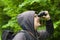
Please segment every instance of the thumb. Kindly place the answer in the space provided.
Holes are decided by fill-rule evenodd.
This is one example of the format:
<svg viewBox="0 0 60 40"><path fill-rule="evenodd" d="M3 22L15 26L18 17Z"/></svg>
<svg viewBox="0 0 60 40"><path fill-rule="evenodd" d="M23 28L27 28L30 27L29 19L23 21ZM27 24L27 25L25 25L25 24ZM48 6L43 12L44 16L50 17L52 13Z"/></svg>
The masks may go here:
<svg viewBox="0 0 60 40"><path fill-rule="evenodd" d="M45 18L47 16L42 16Z"/></svg>

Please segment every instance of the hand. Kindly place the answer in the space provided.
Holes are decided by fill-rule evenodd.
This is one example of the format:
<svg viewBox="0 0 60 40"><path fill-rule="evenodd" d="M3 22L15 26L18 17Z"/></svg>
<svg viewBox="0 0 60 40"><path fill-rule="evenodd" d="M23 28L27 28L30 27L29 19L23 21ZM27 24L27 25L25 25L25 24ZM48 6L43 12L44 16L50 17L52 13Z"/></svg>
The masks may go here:
<svg viewBox="0 0 60 40"><path fill-rule="evenodd" d="M45 11L46 14L47 15L42 17L46 19L46 20L50 20L50 16L48 12L49 11Z"/></svg>

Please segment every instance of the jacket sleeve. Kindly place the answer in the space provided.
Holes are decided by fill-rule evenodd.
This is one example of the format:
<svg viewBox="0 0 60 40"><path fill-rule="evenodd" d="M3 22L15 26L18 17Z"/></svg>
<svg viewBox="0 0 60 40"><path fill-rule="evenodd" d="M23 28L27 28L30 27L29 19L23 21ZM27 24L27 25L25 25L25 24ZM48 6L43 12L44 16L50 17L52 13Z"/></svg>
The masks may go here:
<svg viewBox="0 0 60 40"><path fill-rule="evenodd" d="M40 31L40 37L42 38L46 38L49 37L52 33L53 35L54 29L53 24L51 19L47 21L46 22L46 30L44 30Z"/></svg>
<svg viewBox="0 0 60 40"><path fill-rule="evenodd" d="M24 33L19 33L12 39L15 40L26 40Z"/></svg>

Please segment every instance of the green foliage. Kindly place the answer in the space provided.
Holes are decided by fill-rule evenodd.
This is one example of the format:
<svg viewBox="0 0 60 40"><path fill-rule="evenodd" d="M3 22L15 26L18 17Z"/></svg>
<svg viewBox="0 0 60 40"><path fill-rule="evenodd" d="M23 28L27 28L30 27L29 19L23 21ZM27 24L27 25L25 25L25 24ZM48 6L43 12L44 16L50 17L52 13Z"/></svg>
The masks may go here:
<svg viewBox="0 0 60 40"><path fill-rule="evenodd" d="M6 29L13 30L11 31L18 32L16 31L21 30L21 26L20 28L17 22L17 18L16 18L18 14L19 14L25 11L29 10L33 10L37 11L37 13L40 11L44 10L48 10L51 16L52 21L53 20L55 31L53 35L50 39L50 40L54 40L52 39L57 40L58 39L59 40L60 33L59 35L60 31L59 33L60 29L60 26L59 28L60 24L60 0L0 0L0 36L2 33L1 32Z"/></svg>

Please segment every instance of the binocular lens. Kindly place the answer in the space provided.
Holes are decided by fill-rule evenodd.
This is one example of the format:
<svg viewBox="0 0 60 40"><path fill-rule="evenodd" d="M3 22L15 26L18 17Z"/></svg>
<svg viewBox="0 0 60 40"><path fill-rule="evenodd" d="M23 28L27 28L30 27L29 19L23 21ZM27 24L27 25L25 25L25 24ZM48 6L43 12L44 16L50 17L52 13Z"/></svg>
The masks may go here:
<svg viewBox="0 0 60 40"><path fill-rule="evenodd" d="M45 11L41 12L39 12L38 17L46 16L47 14L46 15Z"/></svg>

